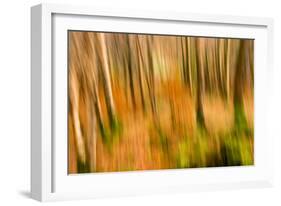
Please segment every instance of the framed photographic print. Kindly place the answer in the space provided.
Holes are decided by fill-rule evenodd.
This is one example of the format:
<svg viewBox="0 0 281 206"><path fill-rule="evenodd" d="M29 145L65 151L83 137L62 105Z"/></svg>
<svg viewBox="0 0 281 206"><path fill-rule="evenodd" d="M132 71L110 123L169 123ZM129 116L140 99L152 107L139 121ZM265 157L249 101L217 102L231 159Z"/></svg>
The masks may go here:
<svg viewBox="0 0 281 206"><path fill-rule="evenodd" d="M42 201L156 193L163 193L272 186L272 135L269 131L267 117L268 101L272 64L272 20L267 18L202 15L179 13L158 13L142 11L131 11L48 4L42 4L31 8L32 72L32 110L31 193L33 198Z"/></svg>

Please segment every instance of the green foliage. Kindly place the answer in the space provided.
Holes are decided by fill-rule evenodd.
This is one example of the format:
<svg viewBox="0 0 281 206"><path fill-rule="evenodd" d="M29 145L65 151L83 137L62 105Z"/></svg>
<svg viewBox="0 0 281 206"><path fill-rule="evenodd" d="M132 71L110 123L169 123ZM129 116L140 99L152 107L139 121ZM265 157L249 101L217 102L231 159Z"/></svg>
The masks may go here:
<svg viewBox="0 0 281 206"><path fill-rule="evenodd" d="M246 119L243 107L244 106L238 103L236 103L235 106L234 110L235 114L235 128L234 128L237 133L245 132L249 132L249 130Z"/></svg>
<svg viewBox="0 0 281 206"><path fill-rule="evenodd" d="M168 145L168 137L160 127L157 127L157 131L161 146L166 149L167 149Z"/></svg>
<svg viewBox="0 0 281 206"><path fill-rule="evenodd" d="M90 168L88 163L87 162L83 163L78 157L77 162L77 169L78 173L86 173L90 172Z"/></svg>
<svg viewBox="0 0 281 206"><path fill-rule="evenodd" d="M123 126L121 120L116 116L114 117L112 117L110 121L110 125L108 126L102 125L104 124L99 124L100 132L103 142L109 147L107 148L111 150L111 148L114 143L120 136L123 130Z"/></svg>
<svg viewBox="0 0 281 206"><path fill-rule="evenodd" d="M190 151L189 145L187 141L184 141L180 143L178 147L178 153L176 159L177 157L176 163L177 161L177 167L180 168L186 168L190 167L191 163L190 154L189 155Z"/></svg>
<svg viewBox="0 0 281 206"><path fill-rule="evenodd" d="M123 127L121 120L116 116L113 116L110 122L111 135L114 137L117 137L118 136L122 133Z"/></svg>
<svg viewBox="0 0 281 206"><path fill-rule="evenodd" d="M240 148L241 158L242 165L253 165L254 163L254 161L252 153L253 152L251 148L251 146L248 141L244 141L244 142L240 144Z"/></svg>
<svg viewBox="0 0 281 206"><path fill-rule="evenodd" d="M241 132L239 136L234 136L238 134L236 133L231 136L225 137L223 144L221 148L221 153L223 156L223 161L229 166L248 165L252 165L253 163L253 156L251 146L249 141L245 140L249 137L245 137Z"/></svg>
<svg viewBox="0 0 281 206"><path fill-rule="evenodd" d="M228 136L230 137L226 137L223 144L222 143L221 152L223 159L223 160L226 166L238 166L242 164L241 157L241 149L240 144L241 140L239 138Z"/></svg>
<svg viewBox="0 0 281 206"><path fill-rule="evenodd" d="M179 144L178 148L178 152L176 158L177 165L179 168L198 167L207 166L207 160L209 148L208 147L208 137L206 132L202 127L198 127L196 135L194 137L190 137L186 135L183 139Z"/></svg>
<svg viewBox="0 0 281 206"><path fill-rule="evenodd" d="M210 136L203 127L199 126L196 133L193 137L185 137L178 145L178 151L176 157L177 168L181 168L200 167L219 166L217 165L226 166L253 165L253 155L250 141L247 139L253 137L246 131L251 131L243 119L241 113L239 113L239 125L234 125L233 131L218 137ZM219 149L217 152L210 148L210 142L212 142L219 145ZM220 143L216 143L217 140Z"/></svg>

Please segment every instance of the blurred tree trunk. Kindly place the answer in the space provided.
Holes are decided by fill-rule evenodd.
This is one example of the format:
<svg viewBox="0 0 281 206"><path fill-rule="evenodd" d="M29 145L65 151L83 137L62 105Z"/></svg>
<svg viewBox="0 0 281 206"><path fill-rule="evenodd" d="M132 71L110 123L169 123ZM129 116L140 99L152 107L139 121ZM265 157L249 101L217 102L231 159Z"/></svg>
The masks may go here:
<svg viewBox="0 0 281 206"><path fill-rule="evenodd" d="M148 72L149 88L150 99L153 115L154 118L157 118L156 102L155 98L155 89L154 68L153 64L152 49L152 40L150 36L146 36L147 48L148 67Z"/></svg>
<svg viewBox="0 0 281 206"><path fill-rule="evenodd" d="M232 45L230 39L226 40L227 42L227 55L226 59L227 57L226 62L226 87L227 99L229 102L230 98L230 70L231 62L230 64L231 58L231 50L232 52L231 45Z"/></svg>
<svg viewBox="0 0 281 206"><path fill-rule="evenodd" d="M240 40L240 46L239 53L235 75L234 90L234 102L238 104L242 104L243 103L243 99L244 89L247 88L252 88L253 86L253 57L251 56L253 52L253 47L250 41Z"/></svg>
<svg viewBox="0 0 281 206"><path fill-rule="evenodd" d="M116 114L113 96L112 92L112 88L111 81L109 64L108 62L107 47L104 33L99 33L98 36L100 40L101 54L101 60L103 67L102 66L102 71L104 79L103 83L104 83L105 90L105 94L108 112L109 112L110 125L113 126L116 122Z"/></svg>
<svg viewBox="0 0 281 206"><path fill-rule="evenodd" d="M70 92L71 110L73 118L73 122L76 140L77 149L79 160L82 164L86 164L86 158L85 143L84 139L82 135L80 119L79 114L79 92L77 76L75 73L75 71L71 72L70 73L70 83L71 81L70 88Z"/></svg>
<svg viewBox="0 0 281 206"><path fill-rule="evenodd" d="M77 147L75 135L75 130L73 122L73 117L71 109L69 112L68 125L68 171L70 174L75 173L77 173L78 169L78 165L77 164L78 162L77 157L79 157L79 155L77 152ZM71 103L69 103L70 107L71 108L72 108Z"/></svg>
<svg viewBox="0 0 281 206"><path fill-rule="evenodd" d="M73 133L75 141L76 146L76 150L78 154L77 161L77 172L81 171L81 165L85 167L87 160L87 155L85 139L82 132L82 127L80 119L80 110L81 88L80 83L81 85L80 79L83 78L81 71L83 71L83 62L81 62L80 54L77 53L81 48L81 44L78 43L82 41L84 44L85 38L81 35L76 35L70 35L70 38L73 40L69 47L71 56L69 64L70 66L69 77L69 98L70 112L72 117L73 129Z"/></svg>
<svg viewBox="0 0 281 206"><path fill-rule="evenodd" d="M243 98L243 77L245 74L245 44L243 40L240 43L239 55L238 59L237 64L235 75L234 86L234 103L240 105L242 104Z"/></svg>
<svg viewBox="0 0 281 206"><path fill-rule="evenodd" d="M190 86L189 81L188 65L187 63L188 53L187 49L186 38L184 37L180 37L181 53L182 53L181 57L182 59L182 63L183 79L185 84L189 86Z"/></svg>
<svg viewBox="0 0 281 206"><path fill-rule="evenodd" d="M189 75L190 81L189 79L190 85L190 91L192 96L194 96L195 91L194 90L196 89L194 85L195 79L198 78L197 75L198 64L197 63L196 45L196 41L194 37L187 37L187 41L188 59L188 65L190 74Z"/></svg>
<svg viewBox="0 0 281 206"><path fill-rule="evenodd" d="M197 121L199 125L200 126L205 127L204 120L203 104L203 100L205 93L205 76L204 72L207 70L206 67L206 53L205 48L206 50L205 44L205 40L201 38L197 38L196 41L196 58L198 67L197 68L197 105L196 103L197 109L196 107L197 115Z"/></svg>
<svg viewBox="0 0 281 206"><path fill-rule="evenodd" d="M142 105L144 112L146 112L146 108L143 87L143 75L142 70L144 69L140 66L143 65L143 57L141 49L139 40L139 36L137 34L136 39L137 54L138 66L138 74L139 80L138 78L139 83L141 99Z"/></svg>
<svg viewBox="0 0 281 206"><path fill-rule="evenodd" d="M249 42L248 42L244 40L240 40L240 46L239 53L235 75L234 88L234 93L235 115L235 123L240 132L246 129L247 129L245 113L244 100L244 95L249 91L245 91L245 88L251 88L251 69L249 52Z"/></svg>
<svg viewBox="0 0 281 206"><path fill-rule="evenodd" d="M219 88L220 92L221 96L222 96L229 101L230 93L228 88L230 83L229 72L227 72L226 67L226 48L226 44L227 40L223 39L217 39L217 44L218 62L219 76L218 74Z"/></svg>
<svg viewBox="0 0 281 206"><path fill-rule="evenodd" d="M127 48L126 47L127 55L128 67L129 77L130 89L132 104L134 111L136 108L136 104L134 88L134 79L132 70L133 68L132 54L131 56L132 49L130 43L130 38L128 34L126 34L126 38Z"/></svg>

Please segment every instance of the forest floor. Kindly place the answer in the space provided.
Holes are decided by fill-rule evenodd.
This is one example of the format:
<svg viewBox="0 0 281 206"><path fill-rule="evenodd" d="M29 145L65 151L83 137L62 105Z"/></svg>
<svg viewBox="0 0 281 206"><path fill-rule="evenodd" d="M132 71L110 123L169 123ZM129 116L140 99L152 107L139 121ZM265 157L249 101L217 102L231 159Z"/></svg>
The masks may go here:
<svg viewBox="0 0 281 206"><path fill-rule="evenodd" d="M153 115L153 113L149 108L149 101L146 100L146 112L141 104L137 104L133 109L130 98L126 98L127 95L125 90L120 88L114 88L114 99L116 104L117 116L120 123L118 133L112 136L112 140L105 142L102 137L97 138L96 155L96 172L130 171L139 170L149 170L204 167L227 166L254 165L254 159L253 102L253 98L250 92L245 92L243 104L240 108L236 105L229 103L219 96L213 95L204 95L203 107L204 123L199 125L196 115L196 102L186 87L178 85L173 82L167 82L166 85L162 85L157 88L155 97L157 113ZM104 111L106 105L102 103ZM134 95L138 97L141 95Z"/></svg>

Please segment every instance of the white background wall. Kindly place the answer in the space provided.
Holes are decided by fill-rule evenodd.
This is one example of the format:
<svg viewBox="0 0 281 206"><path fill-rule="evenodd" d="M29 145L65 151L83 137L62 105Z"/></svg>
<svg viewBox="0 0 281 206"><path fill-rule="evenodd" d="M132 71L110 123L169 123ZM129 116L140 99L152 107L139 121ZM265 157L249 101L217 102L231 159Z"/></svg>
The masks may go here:
<svg viewBox="0 0 281 206"><path fill-rule="evenodd" d="M0 2L0 20L1 24L0 35L0 151L0 205L37 205L39 203L29 198L30 180L30 6L40 3L40 1L32 0L9 0ZM281 14L278 0L263 0L257 1L233 0L229 1L223 0L214 0L210 1L196 0L191 1L185 0L171 0L167 1L161 0L79 0L59 0L49 2L78 4L97 6L105 6L113 8L132 8L141 10L172 11L212 14L220 14L250 16L262 16L274 18L275 24L274 37L274 57L275 61L274 68L274 98L272 110L272 123L276 129L275 142L275 187L268 189L247 189L235 191L222 191L169 195L160 195L105 199L76 201L72 202L59 202L54 204L65 205L75 205L79 204L88 205L172 205L178 204L184 205L281 205L281 141L280 122L281 112L281 67L280 63L281 53Z"/></svg>

